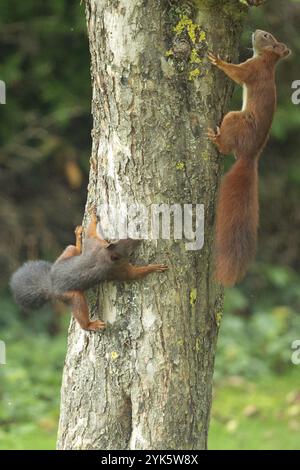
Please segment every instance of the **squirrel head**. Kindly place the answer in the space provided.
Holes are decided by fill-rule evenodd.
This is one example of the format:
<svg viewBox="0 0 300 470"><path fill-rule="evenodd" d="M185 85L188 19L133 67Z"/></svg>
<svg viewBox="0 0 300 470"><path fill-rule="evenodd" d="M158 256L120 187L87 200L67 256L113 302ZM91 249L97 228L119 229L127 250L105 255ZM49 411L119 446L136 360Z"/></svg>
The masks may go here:
<svg viewBox="0 0 300 470"><path fill-rule="evenodd" d="M116 262L124 260L130 258L133 254L138 245L140 244L141 240L136 240L128 238L129 239L124 239L108 243L108 244L105 248L111 260L111 261Z"/></svg>
<svg viewBox="0 0 300 470"><path fill-rule="evenodd" d="M292 51L283 43L278 42L272 34L262 30L256 30L252 35L252 43L255 57L263 54L266 52L270 53L275 56L273 57L277 60L287 57Z"/></svg>

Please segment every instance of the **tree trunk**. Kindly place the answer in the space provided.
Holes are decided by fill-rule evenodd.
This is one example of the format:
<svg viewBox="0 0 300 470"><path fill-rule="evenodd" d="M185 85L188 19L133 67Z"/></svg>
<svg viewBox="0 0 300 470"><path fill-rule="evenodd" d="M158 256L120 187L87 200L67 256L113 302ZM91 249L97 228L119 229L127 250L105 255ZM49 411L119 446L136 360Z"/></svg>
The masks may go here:
<svg viewBox="0 0 300 470"><path fill-rule="evenodd" d="M94 203L141 203L149 207L154 203L205 204L205 241L202 250L187 251L183 240L145 241L136 256L138 263L161 262L170 265L167 273L153 274L144 280L132 283L105 283L89 294L92 315L108 321L108 327L104 333L84 332L73 320L70 327L68 349L63 378L58 449L206 449L211 402L213 369L217 335L222 309L222 290L214 283L212 251L216 196L220 172L218 154L205 136L206 129L219 123L232 87L222 73L212 68L205 57L207 49L236 60L244 7L236 0L171 1L165 0L86 0L87 22L92 64L91 68L93 91L92 110L94 122L92 155L87 208Z"/></svg>

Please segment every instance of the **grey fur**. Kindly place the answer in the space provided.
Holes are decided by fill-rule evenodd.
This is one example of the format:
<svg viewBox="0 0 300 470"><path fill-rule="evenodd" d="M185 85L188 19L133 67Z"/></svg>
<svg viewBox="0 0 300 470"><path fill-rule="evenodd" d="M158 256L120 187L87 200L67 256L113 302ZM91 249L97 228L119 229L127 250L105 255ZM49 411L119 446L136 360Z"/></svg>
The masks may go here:
<svg viewBox="0 0 300 470"><path fill-rule="evenodd" d="M10 286L16 302L24 309L33 309L40 308L43 304L52 299L61 298L65 292L76 290L83 291L98 284L104 280L109 280L113 279L112 269L116 267L116 262L112 261L111 256L113 253L124 259L129 257L140 241L128 239L119 241L104 248L97 239L92 238L85 241L82 254L64 259L59 259L53 264L40 260L27 262L14 273L11 279Z"/></svg>
<svg viewBox="0 0 300 470"><path fill-rule="evenodd" d="M36 261L29 261L22 265L13 275L10 282L10 286L16 303L24 309L35 309L39 308L52 298L52 290L50 272L52 264L48 262L40 260Z"/></svg>
<svg viewBox="0 0 300 470"><path fill-rule="evenodd" d="M92 239L85 240L83 252L80 256L76 256L55 262L52 267L51 272L52 286L56 296L58 296L68 291L77 290L85 290L108 278L108 272L112 265L109 255L106 249L99 249L99 245L96 240Z"/></svg>
<svg viewBox="0 0 300 470"><path fill-rule="evenodd" d="M85 239L82 255L76 256L63 260L58 261L53 264L51 271L51 276L54 295L59 296L68 291L77 290L86 290L96 285L105 280L112 280L114 277L112 271L117 263L111 260L111 253L119 255L120 259L126 259L133 252L140 242L139 240L126 239L118 241L106 248L102 247L95 238Z"/></svg>

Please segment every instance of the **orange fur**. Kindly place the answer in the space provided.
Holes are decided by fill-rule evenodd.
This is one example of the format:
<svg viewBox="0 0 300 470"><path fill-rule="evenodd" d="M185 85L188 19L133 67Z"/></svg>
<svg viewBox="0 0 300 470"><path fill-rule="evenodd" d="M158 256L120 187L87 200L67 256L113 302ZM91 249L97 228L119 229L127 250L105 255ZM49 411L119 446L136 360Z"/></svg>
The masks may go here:
<svg viewBox="0 0 300 470"><path fill-rule="evenodd" d="M239 159L223 179L220 191L217 214L216 245L216 277L219 282L226 287L230 287L243 278L250 263L255 256L256 238L258 220L257 162L253 160L249 160Z"/></svg>

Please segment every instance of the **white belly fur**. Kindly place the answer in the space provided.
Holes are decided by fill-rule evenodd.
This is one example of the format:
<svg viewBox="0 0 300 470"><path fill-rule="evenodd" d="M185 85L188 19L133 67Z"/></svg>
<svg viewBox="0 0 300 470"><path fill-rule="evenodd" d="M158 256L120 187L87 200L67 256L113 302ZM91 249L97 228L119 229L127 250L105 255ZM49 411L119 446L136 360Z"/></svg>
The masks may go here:
<svg viewBox="0 0 300 470"><path fill-rule="evenodd" d="M244 83L243 88L243 102L242 111L245 111L247 105L248 93L247 87Z"/></svg>

